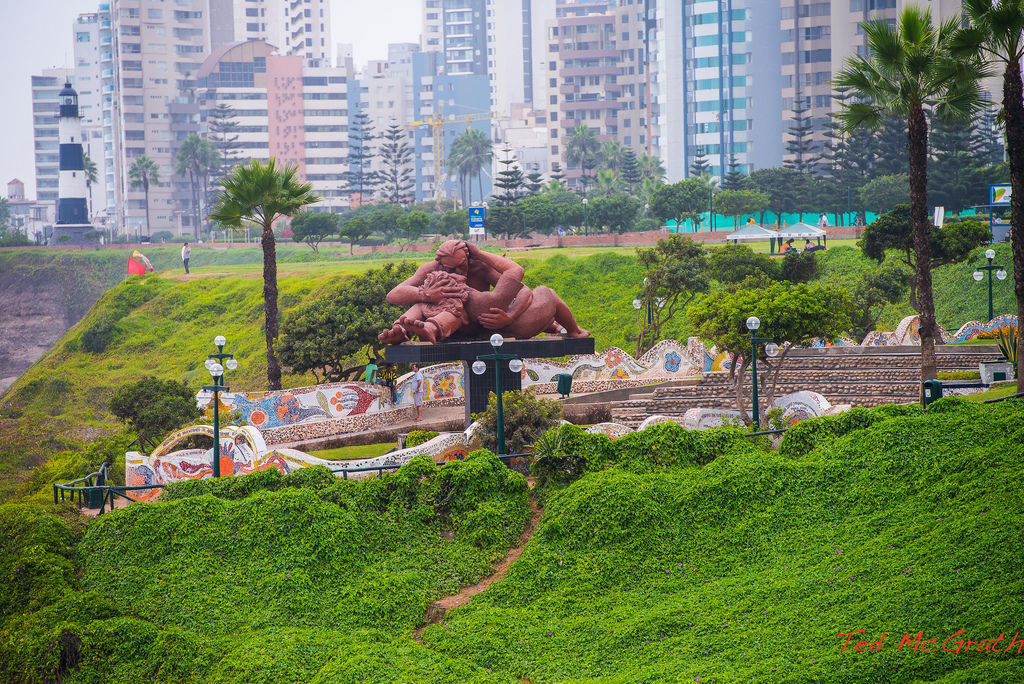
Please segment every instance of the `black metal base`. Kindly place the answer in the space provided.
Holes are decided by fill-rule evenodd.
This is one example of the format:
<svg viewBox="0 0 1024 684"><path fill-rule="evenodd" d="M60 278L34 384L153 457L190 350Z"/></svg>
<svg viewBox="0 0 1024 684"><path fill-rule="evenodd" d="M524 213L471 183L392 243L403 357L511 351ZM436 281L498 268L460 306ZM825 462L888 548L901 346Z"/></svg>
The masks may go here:
<svg viewBox="0 0 1024 684"><path fill-rule="evenodd" d="M481 375L474 374L470 367L477 357L492 354L494 350L488 341L467 341L436 344L411 342L385 347L385 360L390 363L419 363L423 365L459 361L463 363L466 397L466 426L470 426L472 413L482 413L486 408L489 394L495 391L494 361L485 361L488 369ZM595 343L593 338L570 339L555 336L534 338L527 340L506 340L499 350L501 354L513 354L523 359L532 358L550 358L594 353ZM502 388L504 392L522 390L521 374L510 372L505 360L502 364Z"/></svg>

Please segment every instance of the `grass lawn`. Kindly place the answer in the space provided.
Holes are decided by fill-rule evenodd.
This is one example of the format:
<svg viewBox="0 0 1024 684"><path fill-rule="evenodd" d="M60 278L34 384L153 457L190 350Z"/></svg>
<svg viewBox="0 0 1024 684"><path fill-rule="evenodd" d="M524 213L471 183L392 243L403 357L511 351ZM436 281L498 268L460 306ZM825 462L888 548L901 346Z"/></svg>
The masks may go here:
<svg viewBox="0 0 1024 684"><path fill-rule="evenodd" d="M346 447L308 452L313 456L326 460L349 460L379 457L397 445L392 442L384 443Z"/></svg>
<svg viewBox="0 0 1024 684"><path fill-rule="evenodd" d="M977 402L1009 396L1016 393L1016 384L1008 384L987 390L981 393L967 395L963 398Z"/></svg>

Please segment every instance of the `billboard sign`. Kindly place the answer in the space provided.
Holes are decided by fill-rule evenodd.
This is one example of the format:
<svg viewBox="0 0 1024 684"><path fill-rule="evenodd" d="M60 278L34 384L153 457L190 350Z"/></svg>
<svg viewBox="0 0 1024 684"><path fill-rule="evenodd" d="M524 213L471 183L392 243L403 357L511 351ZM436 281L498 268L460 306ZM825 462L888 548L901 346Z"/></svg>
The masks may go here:
<svg viewBox="0 0 1024 684"><path fill-rule="evenodd" d="M1010 205L1011 199L1011 186L1007 184L1008 185L990 185L990 204L996 206L1006 206Z"/></svg>

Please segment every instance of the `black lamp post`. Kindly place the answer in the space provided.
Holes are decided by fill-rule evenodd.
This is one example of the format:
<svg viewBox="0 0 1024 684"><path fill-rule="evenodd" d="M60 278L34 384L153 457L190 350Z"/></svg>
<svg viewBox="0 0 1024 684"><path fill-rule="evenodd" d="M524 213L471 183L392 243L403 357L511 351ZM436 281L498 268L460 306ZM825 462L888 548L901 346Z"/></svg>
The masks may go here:
<svg viewBox="0 0 1024 684"><path fill-rule="evenodd" d="M753 423L755 430L759 430L759 408L758 385L757 367L756 363L757 359L757 344L766 343L765 352L767 356L772 357L778 355L779 349L772 338L763 338L755 337L755 332L760 326L760 320L754 316L750 316L746 322L746 326L750 332L751 346L752 382Z"/></svg>
<svg viewBox="0 0 1024 684"><path fill-rule="evenodd" d="M973 274L975 281L981 281L985 275L981 271L988 271L988 320L990 321L994 318L993 299L993 288L992 277L994 269L997 280L1003 281L1008 275L1002 266L992 264L995 254L994 249L989 249L984 253L988 261L988 265L979 267Z"/></svg>
<svg viewBox="0 0 1024 684"><path fill-rule="evenodd" d="M588 229L587 208L588 202L587 198L583 198L582 202L584 210L584 219L585 227L584 225L585 230L584 235L588 235Z"/></svg>
<svg viewBox="0 0 1024 684"><path fill-rule="evenodd" d="M225 366L233 371L238 365L232 354L223 353L223 349L226 343L225 337L219 335L214 339L214 343L218 348L218 353L209 355L205 365L213 378L214 384L210 386L204 386L202 389L213 392L214 414L214 442L213 477L220 478L219 411L219 393L230 391L230 388L220 383L224 372ZM222 365L224 359L228 360Z"/></svg>
<svg viewBox="0 0 1024 684"><path fill-rule="evenodd" d="M521 372L524 363L514 354L500 354L499 350L505 340L500 334L496 333L489 338L494 354L478 356L476 361L472 365L472 371L477 375L481 375L487 370L484 361L491 360L495 361L496 421L499 457L505 455L505 437L503 417L503 401L500 376L500 361L509 360L509 369L513 372Z"/></svg>

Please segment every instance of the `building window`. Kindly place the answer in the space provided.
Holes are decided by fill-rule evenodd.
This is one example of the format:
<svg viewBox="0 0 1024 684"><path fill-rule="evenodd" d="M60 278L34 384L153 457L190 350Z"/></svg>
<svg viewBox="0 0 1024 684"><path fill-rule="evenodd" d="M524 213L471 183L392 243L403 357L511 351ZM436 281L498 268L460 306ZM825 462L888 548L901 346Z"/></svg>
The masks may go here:
<svg viewBox="0 0 1024 684"><path fill-rule="evenodd" d="M76 32L76 42L81 43L87 43L91 41L91 38L89 32Z"/></svg>

